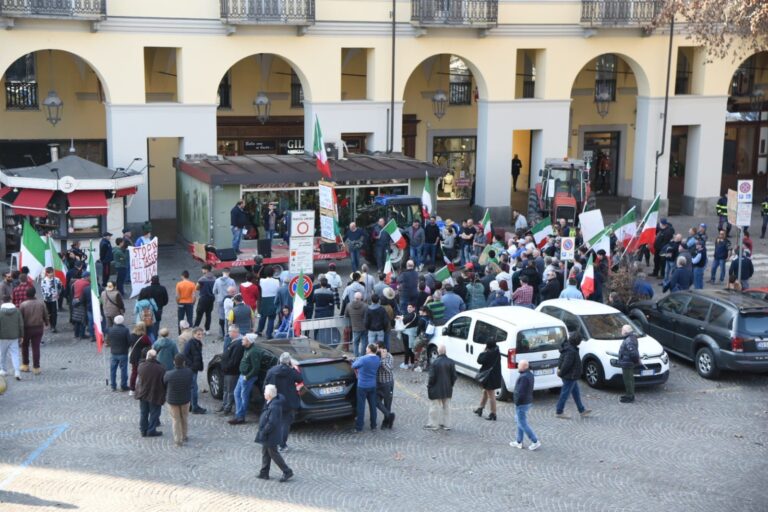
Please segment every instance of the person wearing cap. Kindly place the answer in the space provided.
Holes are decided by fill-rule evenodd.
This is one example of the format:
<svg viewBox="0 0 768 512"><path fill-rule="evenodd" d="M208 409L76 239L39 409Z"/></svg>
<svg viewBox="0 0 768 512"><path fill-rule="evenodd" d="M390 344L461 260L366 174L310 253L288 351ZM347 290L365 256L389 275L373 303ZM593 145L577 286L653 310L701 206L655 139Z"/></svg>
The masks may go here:
<svg viewBox="0 0 768 512"><path fill-rule="evenodd" d="M116 382L116 375L118 366L120 367L121 375L121 391L127 391L130 389L128 385L128 373L127 369L128 363L128 354L131 344L131 334L127 327L123 325L124 321L123 315L119 315L114 318L114 325L108 330L106 338L106 343L110 348L111 355L110 362L110 384L113 391L117 391Z"/></svg>
<svg viewBox="0 0 768 512"><path fill-rule="evenodd" d="M112 237L112 233L106 232L102 235L102 238L99 244L99 259L102 265L102 286L106 287L111 271L111 264L113 260L113 252L111 239Z"/></svg>
<svg viewBox="0 0 768 512"><path fill-rule="evenodd" d="M140 431L142 437L154 437L161 436L162 432L157 430L159 423L162 406L165 402L166 391L164 381L165 368L156 360L157 352L150 348L146 355L146 359L140 363L138 370L138 377L135 394L135 398L140 401Z"/></svg>

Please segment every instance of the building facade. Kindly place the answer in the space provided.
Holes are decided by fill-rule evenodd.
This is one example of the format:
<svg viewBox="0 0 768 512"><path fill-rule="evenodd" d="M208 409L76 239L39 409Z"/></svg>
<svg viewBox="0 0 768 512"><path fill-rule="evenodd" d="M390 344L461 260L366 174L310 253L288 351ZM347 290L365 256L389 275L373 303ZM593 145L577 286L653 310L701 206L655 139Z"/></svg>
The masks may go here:
<svg viewBox="0 0 768 512"><path fill-rule="evenodd" d="M5 108L0 109L0 165L11 168L45 163L51 142L103 165L141 170L149 175L128 209L128 222L176 217L176 184L173 158L188 155L293 154L311 149L315 118L320 121L326 142L344 142L349 152L399 152L439 164L446 172L437 192L440 199L473 198L477 208L489 207L499 218L508 218L512 185L511 160L516 153L524 165L517 184L524 189L535 181L546 157L587 157L604 175L593 182L604 194L624 196L646 206L657 192L687 214L709 214L720 193L741 178L755 178L757 193L765 192L768 155L768 52L757 53L741 63L718 59L713 62L681 32L675 35L668 53L669 29L648 29L660 3L653 0L168 0L0 0L0 85L5 91ZM669 54L671 67L667 122L663 118Z"/></svg>

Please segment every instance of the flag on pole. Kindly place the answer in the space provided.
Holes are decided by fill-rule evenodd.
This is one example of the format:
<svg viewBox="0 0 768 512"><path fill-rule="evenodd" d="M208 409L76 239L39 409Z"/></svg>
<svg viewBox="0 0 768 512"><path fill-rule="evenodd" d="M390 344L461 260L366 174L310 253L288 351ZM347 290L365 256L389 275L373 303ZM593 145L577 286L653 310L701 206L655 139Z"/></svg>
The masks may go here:
<svg viewBox="0 0 768 512"><path fill-rule="evenodd" d="M595 291L593 258L591 254L587 264L586 270L584 272L580 286L581 292L585 299L592 295Z"/></svg>
<svg viewBox="0 0 768 512"><path fill-rule="evenodd" d="M596 252L602 249L607 253L610 253L610 235L613 231L614 225L611 224L605 227L591 238L588 242L589 248Z"/></svg>
<svg viewBox="0 0 768 512"><path fill-rule="evenodd" d="M533 227L531 231L534 237L534 241L537 247L540 249L546 244L548 239L553 233L553 229L552 224L551 217L548 216L542 220Z"/></svg>
<svg viewBox="0 0 768 512"><path fill-rule="evenodd" d="M631 239L635 236L637 228L636 221L636 208L633 206L625 215L614 224L614 231L616 235L618 243L620 243L625 249L629 244Z"/></svg>
<svg viewBox="0 0 768 512"><path fill-rule="evenodd" d="M401 249L405 249L407 245L407 241L402 235L394 219L392 219L384 226L383 230L389 234L393 242L397 247Z"/></svg>
<svg viewBox="0 0 768 512"><path fill-rule="evenodd" d="M327 178L331 179L331 171L325 148L323 137L317 116L316 116L314 129L313 152L316 157L316 164L317 168L322 175Z"/></svg>
<svg viewBox="0 0 768 512"><path fill-rule="evenodd" d="M91 306L93 321L93 332L96 339L97 347L97 352L101 353L103 345L103 338L101 312L98 283L98 275L96 272L95 262L96 258L94 252L93 243L91 240L89 251L89 264L90 282Z"/></svg>
<svg viewBox="0 0 768 512"><path fill-rule="evenodd" d="M45 262L46 244L30 223L25 216L22 232L22 237L20 251L19 267L26 266L30 269L28 276L33 279L37 279L44 269Z"/></svg>
<svg viewBox="0 0 768 512"><path fill-rule="evenodd" d="M306 298L304 294L304 276L303 271L299 274L297 282L296 291L294 298L292 313L292 320L294 333L297 337L301 335L301 321L305 319L304 307L306 303Z"/></svg>
<svg viewBox="0 0 768 512"><path fill-rule="evenodd" d="M657 194L651 205L641 221L642 231L636 238L631 248L627 247L627 251L630 251L644 244L648 245L649 250L653 253L655 252L654 245L656 234L656 229L658 221L658 215L660 195Z"/></svg>
<svg viewBox="0 0 768 512"><path fill-rule="evenodd" d="M392 280L393 269L391 260L388 250L386 260L384 267L383 273L385 274L385 282L387 285L391 284Z"/></svg>
<svg viewBox="0 0 768 512"><path fill-rule="evenodd" d="M451 270L447 267L449 266L445 266L436 271L434 275L435 281L441 282L452 277L451 272Z"/></svg>
<svg viewBox="0 0 768 512"><path fill-rule="evenodd" d="M430 182L428 175L425 170L425 180L424 187L422 193L422 214L424 219L427 219L433 211Z"/></svg>
<svg viewBox="0 0 768 512"><path fill-rule="evenodd" d="M334 232L336 239L336 243L343 243L342 234L339 222L339 213L338 200L335 187L331 187L332 194L333 208L335 213L334 220Z"/></svg>
<svg viewBox="0 0 768 512"><path fill-rule="evenodd" d="M491 243L493 238L492 224L489 209L486 209L485 213L481 221L481 222L486 240L487 243Z"/></svg>
<svg viewBox="0 0 768 512"><path fill-rule="evenodd" d="M54 276L59 279L63 286L66 288L67 282L66 276L67 268L62 261L54 246L53 238L49 237L48 240L48 252L46 255L46 266L51 266L54 270Z"/></svg>

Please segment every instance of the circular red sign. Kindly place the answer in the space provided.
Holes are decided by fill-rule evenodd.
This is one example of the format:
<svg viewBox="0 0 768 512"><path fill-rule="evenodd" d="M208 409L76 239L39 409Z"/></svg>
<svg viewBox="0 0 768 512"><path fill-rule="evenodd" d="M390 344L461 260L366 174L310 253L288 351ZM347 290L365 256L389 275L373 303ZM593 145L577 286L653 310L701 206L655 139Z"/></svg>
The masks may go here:
<svg viewBox="0 0 768 512"><path fill-rule="evenodd" d="M749 182L742 182L740 186L740 191L743 193L747 193L751 192L752 186Z"/></svg>
<svg viewBox="0 0 768 512"><path fill-rule="evenodd" d="M297 224L296 231L301 235L305 235L309 232L310 228L309 223L305 221L302 221Z"/></svg>
<svg viewBox="0 0 768 512"><path fill-rule="evenodd" d="M570 238L566 238L563 242L562 249L568 251L572 250L574 245L574 241Z"/></svg>
<svg viewBox="0 0 768 512"><path fill-rule="evenodd" d="M312 281L310 277L304 274L304 279L303 288L305 297L309 296L313 290L313 285ZM295 296L298 283L299 276L294 276L289 283L289 292L291 296Z"/></svg>

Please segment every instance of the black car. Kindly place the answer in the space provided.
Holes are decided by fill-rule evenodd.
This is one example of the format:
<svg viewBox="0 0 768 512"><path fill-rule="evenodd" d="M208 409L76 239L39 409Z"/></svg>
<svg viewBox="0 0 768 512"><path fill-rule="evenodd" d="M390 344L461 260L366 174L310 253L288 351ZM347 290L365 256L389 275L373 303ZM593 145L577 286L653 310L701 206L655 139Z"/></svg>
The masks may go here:
<svg viewBox="0 0 768 512"><path fill-rule="evenodd" d="M302 377L302 382L297 385L300 398L300 408L296 415L296 422L331 419L354 415L356 375L344 353L308 338L262 340L255 344L258 349L263 351L261 368L258 377L258 383L251 396L251 405L256 411L261 410L264 403L263 394L265 376L269 368L277 364L281 353L288 352ZM223 399L223 374L221 368L221 354L213 357L209 363L207 372L209 388L212 396L217 399Z"/></svg>
<svg viewBox="0 0 768 512"><path fill-rule="evenodd" d="M716 379L722 369L749 372L768 372L768 302L744 294L723 290L696 290L674 292L656 302L648 301L640 302L633 305L629 315L670 352L686 359L693 361L698 372L703 378Z"/></svg>

